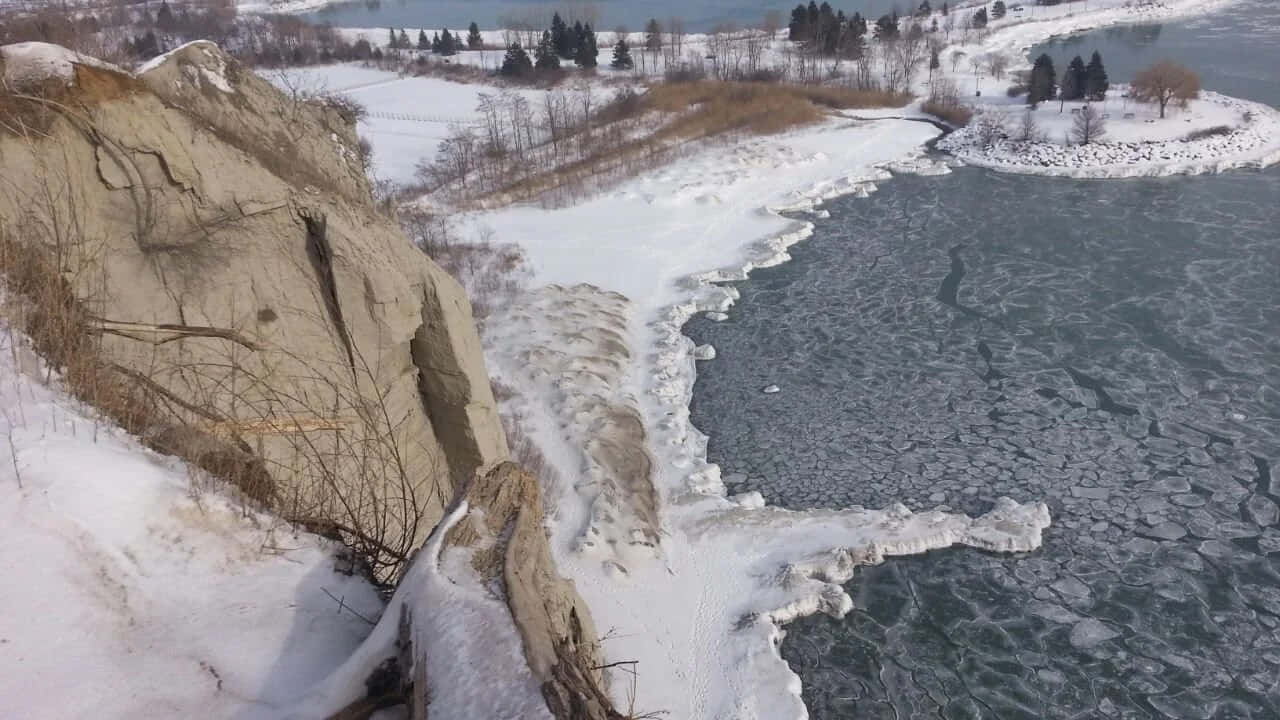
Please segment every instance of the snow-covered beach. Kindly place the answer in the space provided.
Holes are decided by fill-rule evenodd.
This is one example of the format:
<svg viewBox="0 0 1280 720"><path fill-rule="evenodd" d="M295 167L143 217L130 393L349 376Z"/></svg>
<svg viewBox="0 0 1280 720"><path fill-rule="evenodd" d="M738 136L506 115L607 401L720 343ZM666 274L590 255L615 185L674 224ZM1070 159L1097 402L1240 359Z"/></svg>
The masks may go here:
<svg viewBox="0 0 1280 720"><path fill-rule="evenodd" d="M495 379L516 390L510 411L544 452L559 482L547 490L556 558L593 607L608 659L634 661L637 711L667 711L671 717L805 718L798 679L778 653L782 623L804 614L847 611L850 599L840 586L856 563L958 543L1005 550L1034 549L1049 520L1042 504L1002 505L1012 532L975 536L968 528L991 525L944 513L909 515L901 508L794 514L763 506L758 496L727 498L718 468L705 460L706 439L688 420L696 362L714 353L714 348L696 349L680 328L694 312L725 313L735 300L734 288L715 283L743 279L753 269L788 260L787 247L806 238L812 226L782 212L817 211L826 198L871 193L894 172L947 173L947 165L923 158L923 146L939 132L927 124L894 118L919 114L912 108L833 118L817 126L707 149L611 188L576 206L555 210L518 206L470 214L461 221L470 237L490 236L519 245L534 273L526 295L486 321L487 354ZM1165 19L1221 8L1229 2L1172 2L1137 6L1101 0L1084 13L1073 5L1036 9L1035 17L999 20L971 55L1010 52L1025 66L1024 49L1053 36L1118 23ZM613 680L619 701L630 699L632 676L616 671ZM493 64L499 53L465 54L458 62Z"/></svg>
<svg viewBox="0 0 1280 720"><path fill-rule="evenodd" d="M1026 141L1017 138L1017 126L1024 112L1023 106L992 105L979 120L939 141L937 148L951 153L969 165L1013 173L1083 178L1114 178L1208 173L1247 167L1264 167L1280 162L1280 113L1269 106L1205 91L1185 109L1170 109L1169 117L1161 119L1153 108L1127 102L1128 108L1120 109L1122 90L1113 90L1106 104L1096 104L1111 111L1103 116L1107 134L1099 141L1083 144L1069 142L1073 118L1082 110L1082 102L1069 103L1068 112L1060 112L1056 103L1044 103L1035 114L1042 139ZM984 137L983 119L993 119L1003 128L988 142Z"/></svg>

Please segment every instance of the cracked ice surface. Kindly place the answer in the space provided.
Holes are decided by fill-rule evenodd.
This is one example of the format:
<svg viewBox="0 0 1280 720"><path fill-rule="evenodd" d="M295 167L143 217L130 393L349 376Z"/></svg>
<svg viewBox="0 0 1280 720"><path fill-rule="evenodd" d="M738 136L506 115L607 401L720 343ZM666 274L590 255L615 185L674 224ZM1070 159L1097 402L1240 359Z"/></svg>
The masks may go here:
<svg viewBox="0 0 1280 720"><path fill-rule="evenodd" d="M694 319L686 328L695 342L715 345L718 358L700 366L692 419L710 435L709 458L722 464L729 493L760 492L767 501L798 509L901 502L916 510L943 505L974 515L999 497L1046 498L1055 520L1040 551L1022 558L954 551L907 558L854 572L853 611L841 621L818 615L789 624L782 654L800 675L812 718L1280 717L1280 490L1272 470L1280 453L1280 315L1276 314L1280 170L1155 182L1087 183L960 170L945 178L896 177L868 199L832 201L810 240L791 250L795 260L736 286L742 296L723 323ZM758 393L767 382L787 388L773 397Z"/></svg>

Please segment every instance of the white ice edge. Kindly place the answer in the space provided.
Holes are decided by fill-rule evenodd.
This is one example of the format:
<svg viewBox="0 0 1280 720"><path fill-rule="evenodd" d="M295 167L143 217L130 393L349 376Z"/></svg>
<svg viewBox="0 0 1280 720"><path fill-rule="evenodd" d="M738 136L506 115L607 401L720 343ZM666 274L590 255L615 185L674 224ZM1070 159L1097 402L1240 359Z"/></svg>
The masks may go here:
<svg viewBox="0 0 1280 720"><path fill-rule="evenodd" d="M1126 178L1218 173L1241 168L1264 168L1280 162L1280 112L1268 105L1203 90L1199 102L1215 105L1252 116L1227 134L1189 141L1179 140L1121 144L1103 143L1067 146L1048 142L1025 143L1003 139L984 147L978 144L975 127L971 125L939 140L938 148L951 154L966 164L1007 173L1085 179ZM1037 164L1025 162L1030 156L1042 161Z"/></svg>

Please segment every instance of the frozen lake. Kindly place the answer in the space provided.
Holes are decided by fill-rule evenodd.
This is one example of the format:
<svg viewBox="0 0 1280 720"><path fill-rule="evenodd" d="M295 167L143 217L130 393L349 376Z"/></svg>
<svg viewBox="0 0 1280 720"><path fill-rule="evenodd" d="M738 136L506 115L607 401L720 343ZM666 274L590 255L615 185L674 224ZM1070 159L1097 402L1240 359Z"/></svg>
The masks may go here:
<svg viewBox="0 0 1280 720"><path fill-rule="evenodd" d="M511 20L534 20L540 25L548 25L553 12L560 10L564 16L597 17L596 30L611 30L620 25L638 32L651 17L664 21L670 17L681 18L689 32L707 32L718 25L733 24L739 26L759 24L770 10L777 11L784 27L791 9L797 4L770 0L702 0L692 3L675 0L654 0L650 2L625 2L621 0L603 0L596 2L553 0L381 0L377 2L355 2L339 3L305 15L309 19L342 27L448 27L452 29L465 29L472 20L484 28L511 26ZM857 11L877 17L894 7L894 0L853 0L833 5L850 14ZM909 3L899 2L897 7L908 8Z"/></svg>
<svg viewBox="0 0 1280 720"><path fill-rule="evenodd" d="M791 625L782 652L801 676L813 718L1280 718L1280 369L1280 170L1155 180L1083 181L1006 176L964 168L947 177L896 177L868 199L835 200L811 239L792 249L793 262L753 274L726 323L695 319L686 328L695 341L716 346L718 359L700 365L693 406L695 424L710 436L710 459L722 465L732 492L759 490L772 502L791 507L882 505L899 499L914 509L944 504L969 513L982 512L997 495L1049 501L1055 522L1041 551L1017 558L957 550L898 560L861 572L850 587L857 609L844 620L812 617ZM1275 104L1280 101L1274 3L1245 2L1230 15L1140 31L1144 40L1125 55L1136 30L1101 31L1053 51L1055 58L1102 50L1115 81L1156 57L1174 57L1202 70L1207 88Z"/></svg>

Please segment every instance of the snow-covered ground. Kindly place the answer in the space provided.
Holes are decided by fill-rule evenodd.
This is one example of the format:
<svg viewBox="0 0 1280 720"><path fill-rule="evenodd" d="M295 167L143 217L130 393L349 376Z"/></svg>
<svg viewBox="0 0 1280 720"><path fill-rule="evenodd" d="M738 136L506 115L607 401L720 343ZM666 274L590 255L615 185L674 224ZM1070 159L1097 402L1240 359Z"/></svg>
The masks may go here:
<svg viewBox="0 0 1280 720"><path fill-rule="evenodd" d="M482 119L477 109L481 94L497 95L504 92L517 92L523 95L536 107L541 101L542 90L514 89L475 83L460 83L433 77L416 77L365 67L357 63L263 71L263 75L279 87L311 94L322 92L336 93L352 98L365 106L369 114L358 125L358 134L370 140L373 146L373 176L402 185L414 182L417 164L434 160L440 142L448 136L452 124L475 124Z"/></svg>
<svg viewBox="0 0 1280 720"><path fill-rule="evenodd" d="M910 108L841 118L787 134L712 147L624 183L576 206L558 210L519 206L471 215L463 221L466 232L516 243L524 250L534 274L531 290L486 321L486 341L492 374L516 392L509 408L544 452L559 479L546 493L556 559L591 605L609 661L635 660L637 711L668 711L671 718L804 718L798 679L778 655L779 623L807 613L848 611L849 601L841 586L857 563L959 542L1008 551L1035 548L1049 517L1034 497L998 507L996 516L975 522L943 512L908 515L901 508L793 513L762 507L758 495L726 499L718 468L705 460L706 439L688 422L695 361L714 357L714 348L695 349L679 329L695 311L720 318L736 298L734 288L714 284L787 259L786 247L808 236L810 224L779 215L780 210L815 210L824 197L871 192L894 172L947 172L947 167L922 159L922 146L938 132L928 125L888 117L918 114ZM1221 3L1184 0L1135 8L1123 0L1092 0L1054 8L1034 8L1031 18L995 21L993 31L957 47L976 55L1026 47L1058 34L1099 25L1171 17ZM460 53L450 61L497 67L501 52ZM629 674L614 674L614 694L625 703L631 694ZM706 36L689 36L688 50L705 48ZM368 40L384 42L385 31L365 31ZM781 58L783 42L768 51Z"/></svg>
<svg viewBox="0 0 1280 720"><path fill-rule="evenodd" d="M786 247L808 235L811 225L779 215L781 209L805 210L831 195L868 193L889 176L885 165L907 171L946 172L920 157L922 144L939 132L928 124L888 119L855 122L842 117L813 128L703 152L633 180L594 199L560 211L517 206L470 217L468 228L520 244L530 261L538 287L487 321L486 338L492 374L519 391L511 408L564 480L549 490L556 558L592 607L610 660L638 660L638 711L668 711L673 718L803 718L798 680L778 654L779 623L813 612L845 613L852 603L841 586L857 564L959 543L999 550L1032 550L1049 520L1044 505L1008 503L979 521L941 512L912 515L902 508L794 513L764 507L758 495L726 499L718 468L705 462L705 437L689 424L688 404L694 378L695 347L679 330L693 312L726 310L735 296L733 289L713 284L786 259ZM625 700L630 677L619 672L614 692ZM649 486L659 502L655 514L646 502Z"/></svg>
<svg viewBox="0 0 1280 720"><path fill-rule="evenodd" d="M250 511L227 499L220 488L177 460L152 453L44 380L44 369L19 336L0 326L0 614L0 716L32 720L159 717L278 718L314 685L343 663L372 630L363 617L375 621L384 605L372 586L361 579L336 572L336 546L315 536L294 531L276 519Z"/></svg>
<svg viewBox="0 0 1280 720"><path fill-rule="evenodd" d="M981 106L983 112L975 122L941 140L937 146L956 155L968 164L1017 173L1078 177L1126 177L1218 172L1239 167L1261 167L1280 162L1280 112L1266 105L1232 98L1206 91L1186 109L1169 106L1166 118L1160 119L1157 106L1137 104L1124 98L1125 87L1114 88L1105 102L1092 104L1104 119L1106 136L1085 146L1072 139L1072 125L1083 103L1043 103L1033 112L1024 105L996 104ZM1020 125L1026 112L1031 112L1041 139L1026 141L1020 139ZM995 141L986 144L983 127L989 120L1003 127ZM1189 133L1227 127L1227 132L1191 139Z"/></svg>

